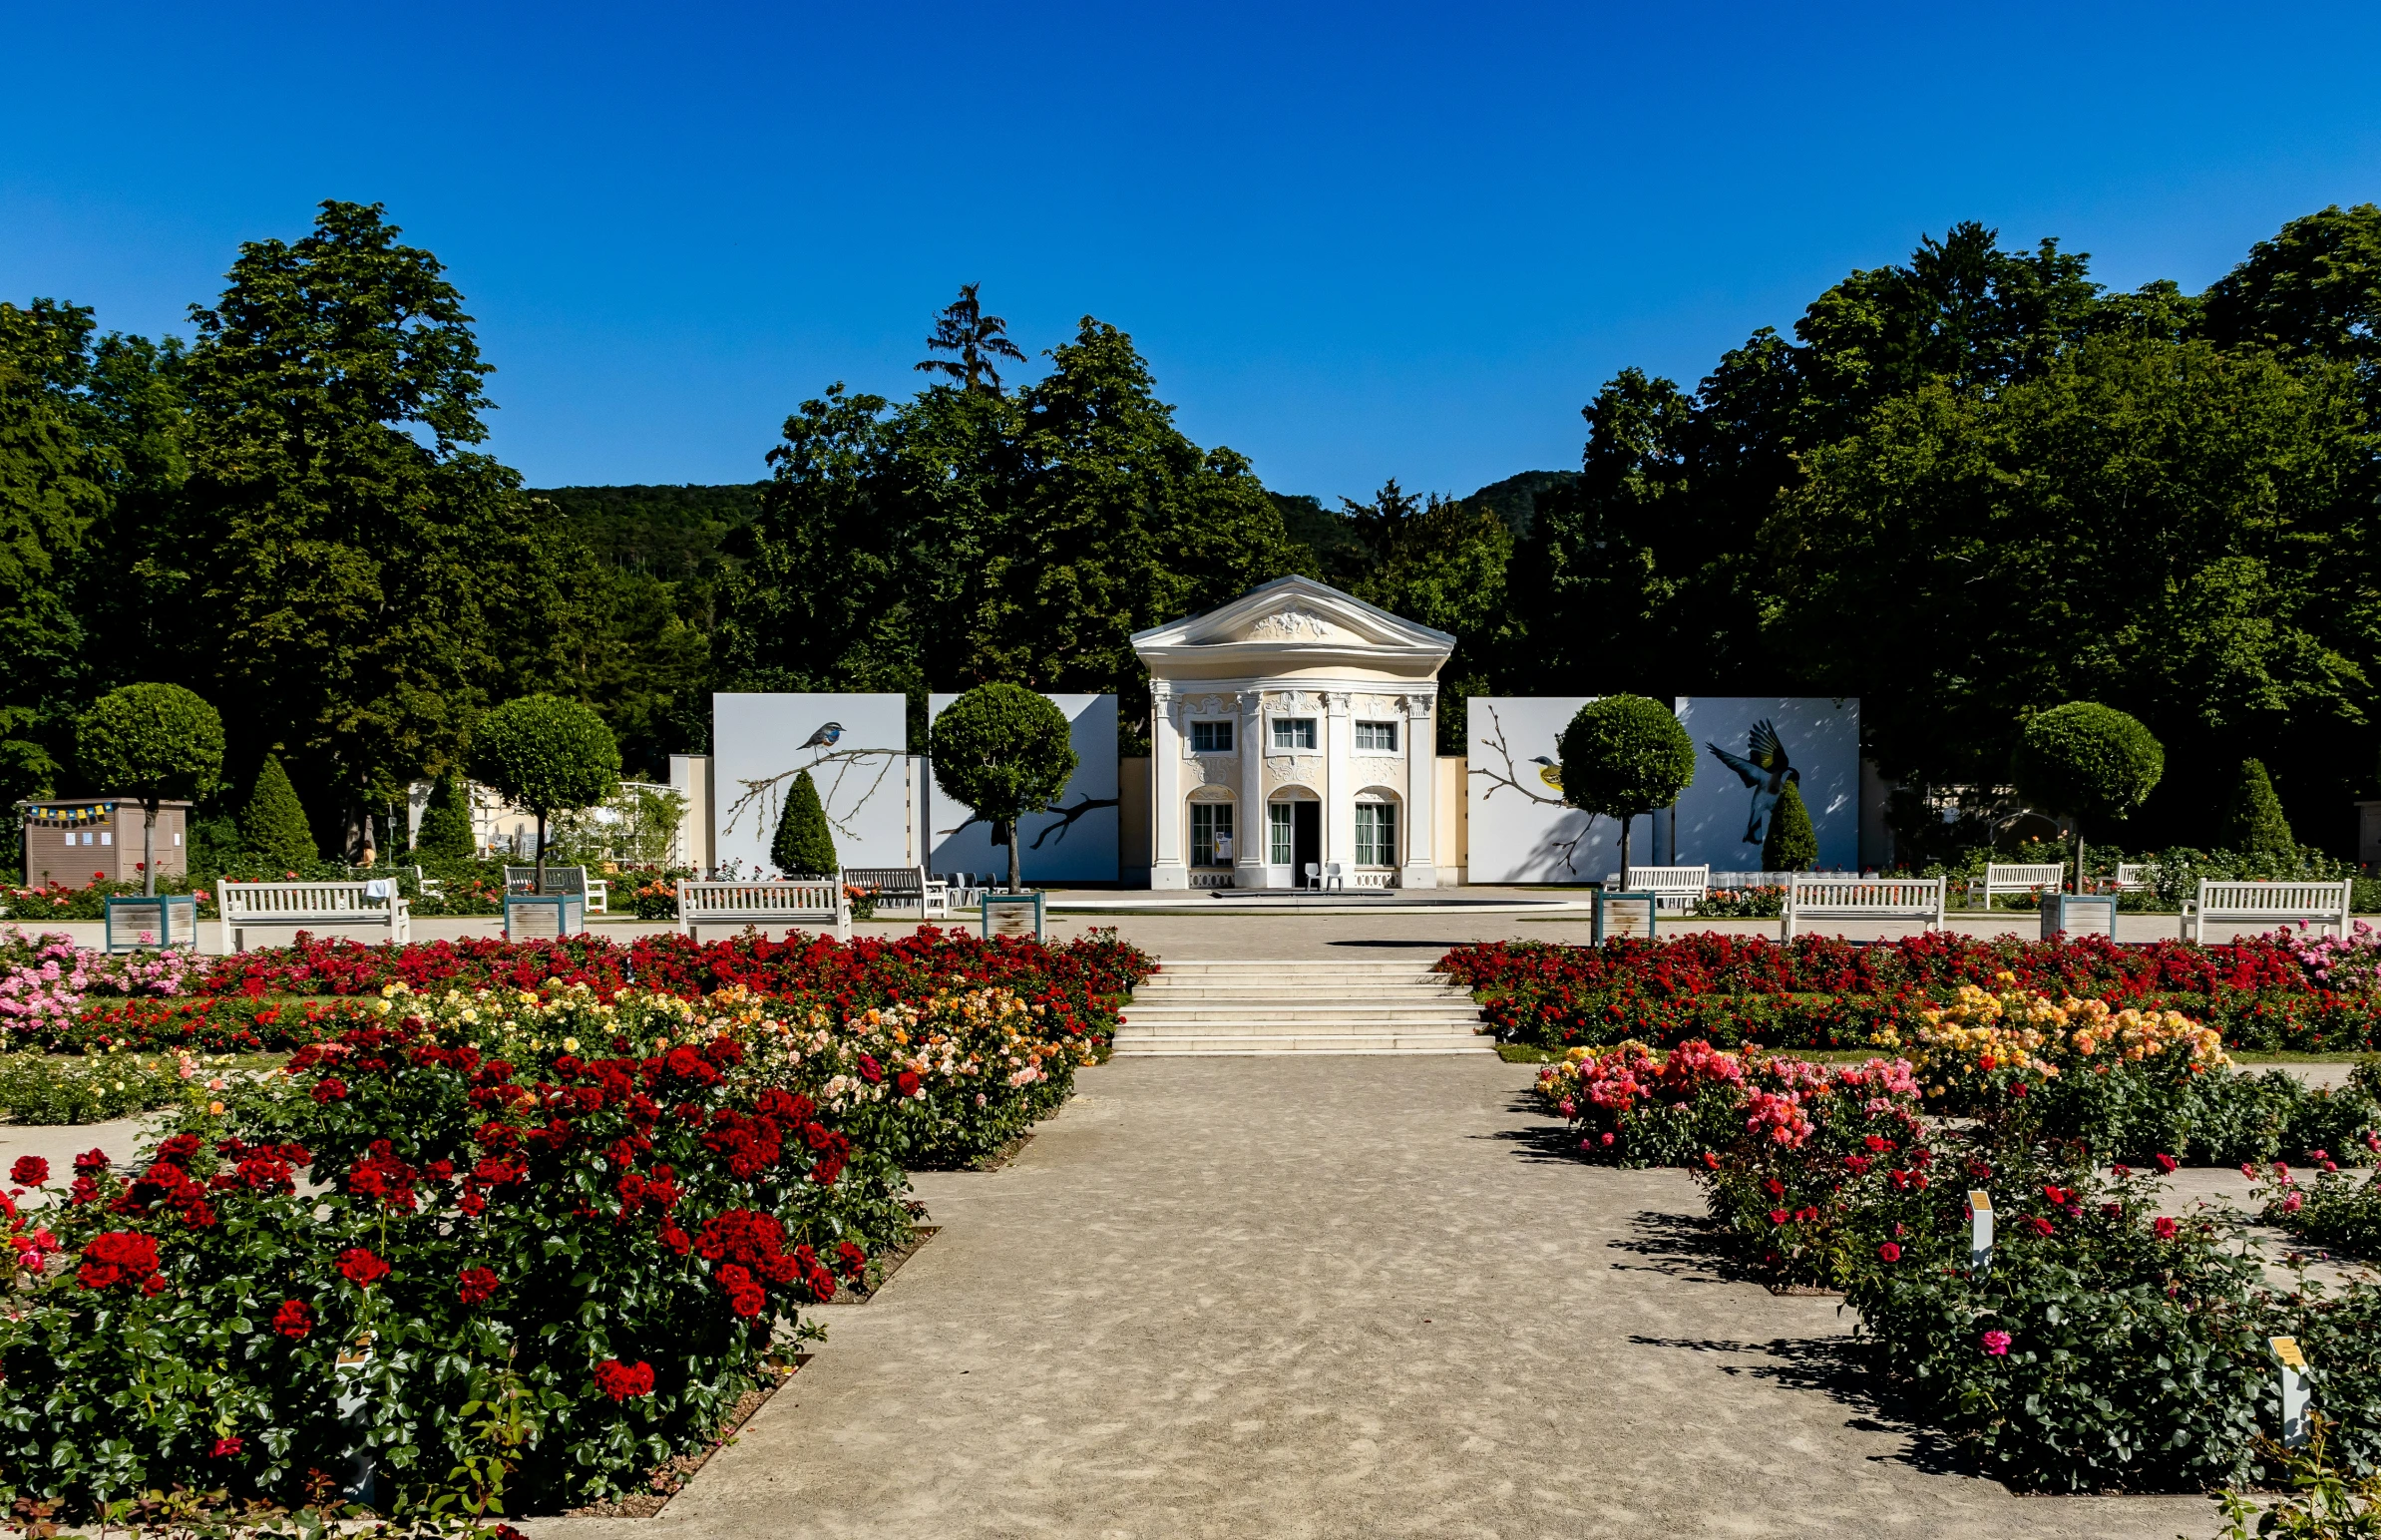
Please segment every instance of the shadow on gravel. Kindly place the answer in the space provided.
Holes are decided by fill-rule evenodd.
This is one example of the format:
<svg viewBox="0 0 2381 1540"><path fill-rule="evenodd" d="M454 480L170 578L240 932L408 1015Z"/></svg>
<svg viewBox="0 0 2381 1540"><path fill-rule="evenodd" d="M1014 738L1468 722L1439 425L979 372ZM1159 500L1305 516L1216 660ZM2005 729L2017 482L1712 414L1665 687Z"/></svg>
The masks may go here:
<svg viewBox="0 0 2381 1540"><path fill-rule="evenodd" d="M1348 939L1331 941L1327 945L1338 948L1390 949L1428 949L1444 953L1464 944L1460 942L1392 939Z"/></svg>
<svg viewBox="0 0 2381 1540"><path fill-rule="evenodd" d="M1557 1162L1580 1164L1576 1156L1577 1139L1564 1124L1541 1121L1530 1126L1496 1130L1486 1136L1513 1146L1517 1156L1533 1162ZM1529 1112L1537 1110L1517 1096L1507 1110Z"/></svg>
<svg viewBox="0 0 2381 1540"><path fill-rule="evenodd" d="M1614 1268L1626 1270L1649 1271L1694 1282L1743 1283L1755 1281L1728 1250L1723 1229L1704 1216L1649 1210L1640 1212L1632 1222L1632 1237L1606 1243L1611 1249L1644 1258L1642 1262L1615 1262Z"/></svg>
<svg viewBox="0 0 2381 1540"><path fill-rule="evenodd" d="M1855 1430L1899 1435L1905 1442L1897 1453L1868 1455L1870 1462L1903 1464L1928 1474L1982 1475L1974 1461L1962 1457L1960 1446L1937 1431L1902 1418L1868 1364L1865 1350L1849 1337L1752 1342L1717 1339L1678 1339L1632 1336L1631 1344L1696 1353L1758 1358L1763 1361L1721 1363L1717 1371L1727 1375L1774 1381L1786 1388L1822 1394L1854 1413L1844 1424Z"/></svg>

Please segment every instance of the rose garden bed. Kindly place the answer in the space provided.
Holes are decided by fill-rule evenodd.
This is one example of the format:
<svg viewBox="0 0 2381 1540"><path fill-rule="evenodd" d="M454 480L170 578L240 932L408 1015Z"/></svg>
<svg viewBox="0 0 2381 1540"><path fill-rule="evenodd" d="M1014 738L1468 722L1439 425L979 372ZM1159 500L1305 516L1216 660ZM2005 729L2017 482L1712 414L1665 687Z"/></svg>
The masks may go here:
<svg viewBox="0 0 2381 1540"><path fill-rule="evenodd" d="M20 1016L20 1043L189 1037L192 1021L241 1021L255 1040L294 1050L282 1070L188 1084L127 1174L98 1150L64 1173L22 1160L4 1211L15 1257L14 1313L0 1323L0 1491L72 1515L176 1489L293 1505L369 1474L375 1507L413 1515L460 1501L517 1513L607 1503L714 1439L786 1345L817 1334L811 1311L840 1292L872 1288L916 1239L906 1169L972 1163L1011 1143L1063 1101L1150 961L1109 937L1050 947L924 933L895 942L364 947L314 943L210 963L196 998L89 996ZM53 986L103 965L54 955L23 962Z"/></svg>

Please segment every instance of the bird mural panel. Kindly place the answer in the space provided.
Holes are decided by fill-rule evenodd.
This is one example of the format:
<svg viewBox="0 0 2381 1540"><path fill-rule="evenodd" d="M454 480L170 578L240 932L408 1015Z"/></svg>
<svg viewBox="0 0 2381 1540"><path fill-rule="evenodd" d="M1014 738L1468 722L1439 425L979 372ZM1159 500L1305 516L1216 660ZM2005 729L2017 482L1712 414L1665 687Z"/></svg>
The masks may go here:
<svg viewBox="0 0 2381 1540"><path fill-rule="evenodd" d="M1749 733L1749 754L1742 757L1707 741L1708 749L1739 776L1752 793L1745 843L1759 846L1765 844L1770 821L1787 783L1800 784L1800 771L1790 765L1787 752L1769 718L1756 722Z"/></svg>
<svg viewBox="0 0 2381 1540"><path fill-rule="evenodd" d="M830 721L817 728L800 747L805 748L833 749L845 730L840 722Z"/></svg>

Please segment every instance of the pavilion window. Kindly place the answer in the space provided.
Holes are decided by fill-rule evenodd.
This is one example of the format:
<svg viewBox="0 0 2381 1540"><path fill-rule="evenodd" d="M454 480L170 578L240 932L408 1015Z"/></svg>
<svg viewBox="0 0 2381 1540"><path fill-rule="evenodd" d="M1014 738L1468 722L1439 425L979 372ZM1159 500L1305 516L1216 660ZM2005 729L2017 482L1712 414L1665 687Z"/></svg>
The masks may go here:
<svg viewBox="0 0 2381 1540"><path fill-rule="evenodd" d="M1387 867L1395 865L1395 808L1392 804L1365 802L1356 804L1356 864L1361 867Z"/></svg>
<svg viewBox="0 0 2381 1540"><path fill-rule="evenodd" d="M1231 865L1234 827L1233 805L1228 803L1193 803L1191 807L1191 865L1199 867L1216 867Z"/></svg>

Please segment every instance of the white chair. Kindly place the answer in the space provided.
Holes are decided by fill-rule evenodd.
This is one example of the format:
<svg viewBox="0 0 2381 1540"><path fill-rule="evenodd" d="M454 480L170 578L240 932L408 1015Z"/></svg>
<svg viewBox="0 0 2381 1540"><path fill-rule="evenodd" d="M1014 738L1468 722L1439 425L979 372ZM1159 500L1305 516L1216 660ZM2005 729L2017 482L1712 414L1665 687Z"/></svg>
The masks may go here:
<svg viewBox="0 0 2381 1540"><path fill-rule="evenodd" d="M1321 868L1319 864L1310 862L1304 865L1301 887L1311 889L1319 889L1321 885Z"/></svg>
<svg viewBox="0 0 2381 1540"><path fill-rule="evenodd" d="M1327 892L1336 887L1343 892L1347 891L1343 864L1335 862L1324 864L1321 886Z"/></svg>

